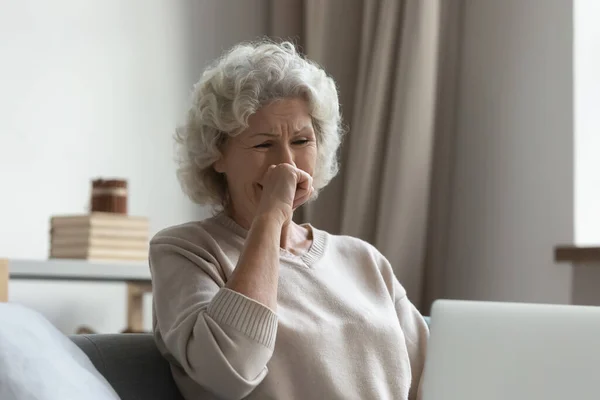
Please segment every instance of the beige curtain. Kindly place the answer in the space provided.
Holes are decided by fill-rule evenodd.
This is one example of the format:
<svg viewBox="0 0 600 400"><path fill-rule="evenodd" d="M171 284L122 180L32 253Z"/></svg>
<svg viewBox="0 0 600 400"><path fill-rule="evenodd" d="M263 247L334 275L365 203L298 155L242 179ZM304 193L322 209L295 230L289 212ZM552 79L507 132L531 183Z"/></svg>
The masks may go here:
<svg viewBox="0 0 600 400"><path fill-rule="evenodd" d="M338 82L343 115L349 129L341 154L341 173L321 194L317 201L306 206L298 217L332 233L340 233L359 237L373 244L387 257L412 300L422 311L428 313L431 300L441 296L447 210L449 206L445 200L451 180L452 149L453 83L456 79L456 61L461 1L454 0L274 0L271 9L271 35L280 38L294 38L308 56L322 65Z"/></svg>

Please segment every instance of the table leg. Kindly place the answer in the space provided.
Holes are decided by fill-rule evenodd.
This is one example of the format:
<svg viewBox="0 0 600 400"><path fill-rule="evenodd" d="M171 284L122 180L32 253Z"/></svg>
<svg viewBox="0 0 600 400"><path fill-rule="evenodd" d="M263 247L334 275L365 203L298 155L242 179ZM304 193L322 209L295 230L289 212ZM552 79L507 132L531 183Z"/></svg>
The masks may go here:
<svg viewBox="0 0 600 400"><path fill-rule="evenodd" d="M579 305L600 306L600 291L597 289L600 284L600 263L586 262L582 262L580 263L574 263L572 268L573 272L572 279L572 304Z"/></svg>
<svg viewBox="0 0 600 400"><path fill-rule="evenodd" d="M146 293L151 293L152 287L150 283L131 282L127 282L127 332L144 332L143 315L143 295Z"/></svg>
<svg viewBox="0 0 600 400"><path fill-rule="evenodd" d="M0 259L0 302L8 302L8 292L9 278L8 259Z"/></svg>

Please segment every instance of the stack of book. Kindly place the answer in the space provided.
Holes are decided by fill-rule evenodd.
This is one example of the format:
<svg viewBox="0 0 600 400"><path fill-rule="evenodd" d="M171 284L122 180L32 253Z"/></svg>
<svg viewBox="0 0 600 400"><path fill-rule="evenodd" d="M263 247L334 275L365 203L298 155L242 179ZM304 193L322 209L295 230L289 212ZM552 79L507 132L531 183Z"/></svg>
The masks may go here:
<svg viewBox="0 0 600 400"><path fill-rule="evenodd" d="M134 217L126 215L113 213L95 212L85 215L53 216L50 222L51 226L50 235L50 258L63 258L94 260L147 260L148 254L149 232L149 220L145 217Z"/></svg>

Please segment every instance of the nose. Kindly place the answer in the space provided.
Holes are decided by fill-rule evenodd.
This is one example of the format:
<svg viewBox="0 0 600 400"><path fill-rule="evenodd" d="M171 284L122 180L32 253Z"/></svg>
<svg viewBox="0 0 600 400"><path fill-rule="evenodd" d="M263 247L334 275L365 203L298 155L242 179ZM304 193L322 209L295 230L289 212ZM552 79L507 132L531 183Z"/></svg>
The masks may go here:
<svg viewBox="0 0 600 400"><path fill-rule="evenodd" d="M281 144L279 151L278 158L279 163L285 163L290 164L296 167L296 165L294 161L294 155L293 150L289 144L283 144L282 146Z"/></svg>

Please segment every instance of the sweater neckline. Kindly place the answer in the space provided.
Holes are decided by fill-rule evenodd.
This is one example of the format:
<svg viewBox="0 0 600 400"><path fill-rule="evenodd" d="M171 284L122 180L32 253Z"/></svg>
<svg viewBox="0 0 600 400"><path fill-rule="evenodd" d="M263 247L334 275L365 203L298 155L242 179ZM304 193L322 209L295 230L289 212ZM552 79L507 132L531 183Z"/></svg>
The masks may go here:
<svg viewBox="0 0 600 400"><path fill-rule="evenodd" d="M309 227L312 233L312 241L311 245L307 251L300 255L296 255L282 248L279 248L281 258L297 261L299 260L304 263L307 267L311 267L323 256L326 246L327 236L326 232L320 230L313 227L309 222L300 226ZM244 239L248 236L248 231L237 223L231 218L223 213L221 213L212 218L221 225L227 228L234 233Z"/></svg>

